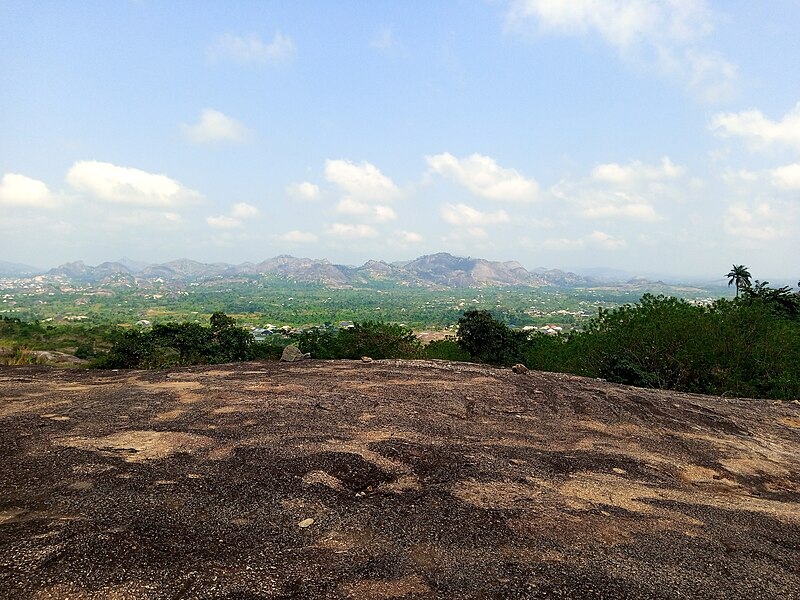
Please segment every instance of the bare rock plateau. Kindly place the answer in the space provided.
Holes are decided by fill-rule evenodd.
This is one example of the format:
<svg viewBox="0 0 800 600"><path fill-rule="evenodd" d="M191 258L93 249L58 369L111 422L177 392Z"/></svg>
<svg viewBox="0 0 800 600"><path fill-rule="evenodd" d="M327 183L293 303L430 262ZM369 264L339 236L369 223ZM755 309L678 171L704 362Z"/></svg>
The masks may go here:
<svg viewBox="0 0 800 600"><path fill-rule="evenodd" d="M304 361L296 363L263 362L157 371L99 371L0 366L0 599L338 599L691 598L800 599L800 405L637 389L573 376L435 361Z"/></svg>

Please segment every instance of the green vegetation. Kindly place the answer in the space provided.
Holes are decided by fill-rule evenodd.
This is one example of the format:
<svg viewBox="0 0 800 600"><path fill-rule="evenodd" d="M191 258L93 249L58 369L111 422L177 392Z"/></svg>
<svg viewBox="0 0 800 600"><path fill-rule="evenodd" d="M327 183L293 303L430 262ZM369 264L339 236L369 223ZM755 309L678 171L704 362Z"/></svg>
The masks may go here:
<svg viewBox="0 0 800 600"><path fill-rule="evenodd" d="M389 285L354 288L333 288L318 284L297 283L274 278L243 278L236 282L210 280L178 287L162 284L144 288L115 285L46 282L39 284L24 283L26 287L5 287L0 304L0 314L30 322L57 325L116 325L131 326L141 320L157 323L192 321L205 324L212 313L221 311L236 318L239 324L262 327L270 323L278 326L305 327L345 321L379 321L400 323L415 329L452 327L466 309L488 309L511 327L557 325L567 328L577 326L596 315L599 307L610 308L638 300L645 289L637 285L603 286L570 289L545 287L535 288L431 289ZM705 289L647 284L646 290L694 299L719 296L726 288Z"/></svg>
<svg viewBox="0 0 800 600"><path fill-rule="evenodd" d="M547 336L537 332L526 336L510 330L485 311L468 311L459 322L458 339L459 346L477 360L506 366L520 361L531 369L567 372L637 386L721 395L791 399L800 397L800 296L786 288L772 289L766 283L744 288L744 294L733 301L722 299L706 306L694 304L671 297L646 295L637 303L603 311L583 330L564 335Z"/></svg>
<svg viewBox="0 0 800 600"><path fill-rule="evenodd" d="M251 333L235 325L235 320L220 312L212 314L209 328L195 323L174 323L158 324L147 330L129 329L118 333L109 352L95 359L94 366L105 368L163 368L175 366L243 361L261 356Z"/></svg>
<svg viewBox="0 0 800 600"><path fill-rule="evenodd" d="M475 361L506 366L521 362L532 369L573 373L631 385L712 394L790 399L800 397L800 294L787 287L775 288L752 278L747 268L736 264L727 276L737 288L736 298L692 300L649 294L627 300L633 292L616 289L554 290L509 289L441 291L409 289L334 290L308 284L243 293L249 288L202 289L158 299L160 309L141 309L148 299L133 292L98 296L95 303L68 301L103 315L113 309L102 302L130 303L130 318L149 316L153 321L140 326L110 322L89 325L85 322L27 322L15 317L0 317L0 346L6 363L26 363L33 349L61 350L89 360L93 366L112 368L151 368L277 358L290 342L319 359L420 358ZM411 328L422 325L452 326L455 335L422 346ZM315 326L260 329L268 320L295 324L317 322ZM38 309L65 301L65 295L53 292L50 300L39 300ZM217 309L208 314L207 309L228 303L237 311L235 318ZM330 325L344 317L352 317L353 324ZM166 316L187 313L190 320L179 321ZM543 332L538 326L560 324ZM199 322L207 315L208 325Z"/></svg>
<svg viewBox="0 0 800 600"><path fill-rule="evenodd" d="M416 358L420 356L421 345L413 331L400 325L371 321L355 323L353 327L345 328L334 331L328 330L324 331L316 330L307 331L300 334L297 340L299 348L304 352L311 353L311 357L325 359L356 359L366 355L374 359L393 358Z"/></svg>

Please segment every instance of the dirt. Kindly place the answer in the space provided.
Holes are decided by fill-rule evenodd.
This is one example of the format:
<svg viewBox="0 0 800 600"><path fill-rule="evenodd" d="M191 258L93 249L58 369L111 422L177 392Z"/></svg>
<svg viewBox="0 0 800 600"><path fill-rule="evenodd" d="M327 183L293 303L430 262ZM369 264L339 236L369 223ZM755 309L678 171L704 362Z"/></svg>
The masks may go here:
<svg viewBox="0 0 800 600"><path fill-rule="evenodd" d="M153 372L65 370L46 367L0 367L0 598L251 600L301 598L381 599L598 598L800 598L800 405L644 390L561 374L531 372L524 374L472 364L434 361L305 361L298 363L268 362Z"/></svg>

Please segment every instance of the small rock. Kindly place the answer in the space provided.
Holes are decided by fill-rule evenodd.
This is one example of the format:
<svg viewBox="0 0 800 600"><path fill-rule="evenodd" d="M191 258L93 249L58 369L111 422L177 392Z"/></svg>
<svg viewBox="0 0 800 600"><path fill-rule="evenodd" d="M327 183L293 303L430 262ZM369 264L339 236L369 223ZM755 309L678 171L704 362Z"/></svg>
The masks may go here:
<svg viewBox="0 0 800 600"><path fill-rule="evenodd" d="M373 362L373 359L371 357L367 356L363 356L362 355L361 360L363 363L369 363Z"/></svg>
<svg viewBox="0 0 800 600"><path fill-rule="evenodd" d="M529 372L529 370L525 365L521 364L515 364L512 368L512 372L519 374L524 374L528 372Z"/></svg>
<svg viewBox="0 0 800 600"><path fill-rule="evenodd" d="M307 518L297 523L298 527L303 528L307 528L311 526L314 522L314 518Z"/></svg>
<svg viewBox="0 0 800 600"><path fill-rule="evenodd" d="M280 361L283 362L294 362L304 360L310 358L310 353L303 353L297 346L293 345L289 345L284 348Z"/></svg>
<svg viewBox="0 0 800 600"><path fill-rule="evenodd" d="M623 474L627 474L627 471L623 469L616 467L612 468L612 470L614 473L622 475Z"/></svg>

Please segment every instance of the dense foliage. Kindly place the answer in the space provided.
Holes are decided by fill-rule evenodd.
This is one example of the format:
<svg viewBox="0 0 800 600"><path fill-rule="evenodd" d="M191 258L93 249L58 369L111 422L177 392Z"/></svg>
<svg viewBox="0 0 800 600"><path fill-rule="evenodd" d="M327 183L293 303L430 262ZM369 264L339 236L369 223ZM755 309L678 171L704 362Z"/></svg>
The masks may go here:
<svg viewBox="0 0 800 600"><path fill-rule="evenodd" d="M752 281L745 266L735 265L728 276L737 286L737 298L695 303L669 296L644 294L638 302L621 304L614 308L599 307L597 317L584 319L580 328L556 335L518 329L521 314L543 320L563 311L547 305L548 312L534 307L544 300L506 290L491 302L481 293L470 299L412 293L393 298L394 289L380 292L382 306L369 307L365 312L389 306L402 313L412 297L420 310L459 311L457 335L422 346L412 330L404 325L367 319L336 328L329 324L286 335L273 335L258 343L248 329L237 326L235 319L218 310L211 314L208 327L196 322L157 322L150 327L122 328L113 325L47 324L0 316L0 346L9 362L24 362L27 352L38 349L60 349L91 360L94 366L113 368L153 368L259 359L278 359L285 345L294 343L317 359L398 358L425 358L475 361L506 366L521 362L532 369L573 373L630 385L713 394L784 399L800 398L800 294L787 287L773 288L766 282ZM529 306L515 313L500 303L500 295ZM493 310L464 310L464 306L481 306L484 302L494 306ZM296 301L291 296L281 306L287 311ZM340 304L345 297L335 300L330 296L323 303Z"/></svg>
<svg viewBox="0 0 800 600"><path fill-rule="evenodd" d="M148 329L131 329L118 333L109 353L96 359L95 366L110 368L163 368L173 366L197 364L231 362L251 359L257 356L254 339L251 333L235 325L235 320L218 311L211 316L209 328L196 323L172 323L158 324Z"/></svg>
<svg viewBox="0 0 800 600"><path fill-rule="evenodd" d="M800 397L800 295L791 293L788 288L774 289L763 285L744 289L742 297L733 301L722 299L708 305L696 305L672 297L645 295L638 303L603 311L582 331L560 336L546 336L540 333L525 335L512 331L485 311L468 311L459 322L458 344L476 360L502 365L520 362L533 369L569 372L631 385L712 394L789 399Z"/></svg>
<svg viewBox="0 0 800 600"><path fill-rule="evenodd" d="M353 327L330 331L310 330L301 334L298 339L298 345L302 351L310 353L312 357L324 359L354 359L366 356L377 359L388 358L416 358L420 351L420 344L413 331L401 325L370 321L355 323Z"/></svg>

